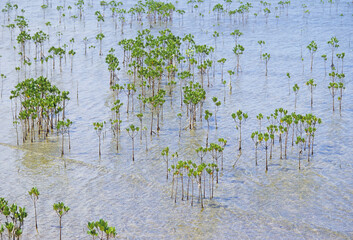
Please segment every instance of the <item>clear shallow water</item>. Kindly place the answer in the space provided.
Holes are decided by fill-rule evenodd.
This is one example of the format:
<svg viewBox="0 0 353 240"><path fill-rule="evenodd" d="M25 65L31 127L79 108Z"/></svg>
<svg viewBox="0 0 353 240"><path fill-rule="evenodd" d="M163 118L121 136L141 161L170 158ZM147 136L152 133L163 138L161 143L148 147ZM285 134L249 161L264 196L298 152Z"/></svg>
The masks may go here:
<svg viewBox="0 0 353 240"><path fill-rule="evenodd" d="M193 33L196 43L215 46L212 34L215 30L223 34L217 39L215 59L227 58L224 68L224 78L229 81L227 70L234 69L236 62L232 49L235 42L229 33L238 28L243 34L238 42L246 48L240 62L243 71L237 76L232 77L232 94L227 88L225 104L220 66L216 65L215 78L211 78L212 87L206 89L207 98L203 108L215 111L211 99L214 95L223 101L217 114L218 130L214 126L214 118L211 119L210 142L215 142L220 136L229 140L224 153L224 167L212 201L205 201L205 209L201 212L199 206L190 207L188 202L178 201L176 205L170 198L171 183L165 180L165 164L160 155L163 148L169 146L172 152L178 151L181 160L197 159L194 149L204 145L207 128L207 123L197 123L196 131L183 131L179 141L178 136L179 123L176 116L180 111L178 85L175 89L174 102L166 101L160 135L148 139L148 153L144 141L136 140L136 162L131 162L131 138L122 130L119 154L115 149L115 141L108 127L102 144L102 158L98 158L98 140L91 123L98 121L108 121L111 116L110 108L114 99L109 87L109 76L105 56L111 47L115 48L122 63L122 50L117 44L121 39L136 37L136 31L148 26L147 21L142 27L134 21L131 27L126 23L122 36L119 27L116 32L108 8L103 26L103 56L98 56L99 44L94 38L99 32L94 14L96 10L102 10L98 3L85 7L85 22L75 21L66 16L60 26L55 3L46 10L44 19L40 1L25 1L17 4L27 11L23 14L28 20L31 33L41 29L48 32L44 22L51 21L50 42L46 47L59 44L55 32L63 32L62 42L69 45L70 38L75 37L74 49L77 53L74 58L73 73L70 72L70 60L63 64L63 71L52 71L49 64L48 78L61 89L70 91L71 100L67 108L67 117L74 122L71 131L71 151L65 154L66 169L60 156L61 143L59 137L54 134L46 141L16 145L16 134L12 124L10 94L18 79L15 67L19 65L19 57L12 46L19 47L15 40L11 41L9 29L1 27L0 36L0 72L6 75L0 107L1 124L0 131L0 180L0 196L27 208L29 215L25 222L24 239L52 239L58 236L58 220L52 206L53 202L62 201L72 209L64 219L63 239L89 239L86 230L86 222L103 218L116 228L120 238L137 239L255 239L349 239L353 237L353 227L352 129L352 42L353 5L343 0L332 5L318 1L291 3L287 17L285 9L277 20L273 10L277 4L273 1L267 25L258 2L254 2L246 24L231 22L227 15L218 20L209 10L217 2L203 3L196 14L191 14L184 0L177 3L175 7L188 11L182 21L176 13L172 24L167 24L174 34L181 36L185 33ZM289 148L288 160L280 160L278 143L269 164L269 172L265 174L264 151L259 151L259 166L255 167L254 150L250 135L258 126L256 115L260 112L267 116L280 106L294 112L294 94L288 90L287 72L291 73L290 88L296 83L300 86L297 105L297 113L310 113L310 93L304 82L313 77L318 84L314 92L314 107L312 112L324 120L317 133L314 158L308 164L304 159L302 171L297 171L297 150ZM330 79L325 74L324 64L320 56L331 52L327 42L333 36L337 36L340 46L336 53L345 52L344 67L346 89L344 94L342 117L337 112L332 113L331 97L327 88ZM249 113L249 119L243 127L243 154L238 159L237 134L230 114L239 109ZM31 200L26 193L33 186L37 186L41 194L38 204L40 234L36 235L34 229L34 218ZM260 49L257 40L266 41L263 51L271 54L267 77L265 77L265 64L259 59ZM135 98L135 114L122 114L123 129L131 123L138 124L138 102ZM306 47L313 39L318 45L312 74L310 70L310 56ZM96 45L95 49L84 56L84 45L82 40L86 35L89 39L89 45ZM27 76L35 77L40 75L41 68L39 62L36 69L33 64ZM120 83L126 83L130 80L123 69L119 73ZM310 14L307 19L303 19L302 3L307 4ZM150 31L155 34L166 27L158 24ZM144 125L149 126L150 114L145 112ZM71 1L61 1L59 5L73 5ZM29 56L33 57L34 47L32 42ZM328 74L330 63L329 59L326 64ZM232 8L238 7L239 3L233 3ZM259 16L255 18L253 12L259 12ZM198 16L199 11L204 14L203 18ZM122 101L126 103L127 98L123 95ZM21 71L20 80L25 77ZM78 100L76 95L78 82ZM4 22L3 14L0 22Z"/></svg>

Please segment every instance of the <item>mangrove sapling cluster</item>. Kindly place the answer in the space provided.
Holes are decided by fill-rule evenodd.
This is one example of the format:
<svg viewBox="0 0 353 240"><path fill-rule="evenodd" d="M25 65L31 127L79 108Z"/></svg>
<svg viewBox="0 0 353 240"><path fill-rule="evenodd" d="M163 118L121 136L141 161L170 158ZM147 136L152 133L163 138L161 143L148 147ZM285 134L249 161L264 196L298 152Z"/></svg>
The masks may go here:
<svg viewBox="0 0 353 240"><path fill-rule="evenodd" d="M0 239L4 239L3 237L7 236L9 240L19 240L23 233L24 221L28 215L26 211L25 207L20 207L15 203L11 204L4 198L0 197ZM113 238L117 236L115 227L109 226L107 222L102 219L98 221L94 222L88 222L87 226L88 230L87 233L94 239L98 238L100 240ZM70 208L62 202L58 202L53 204L53 209L56 213L59 218L59 239L62 239L62 217L68 213ZM33 187L28 193L33 201L34 206L35 222L35 227L38 234L37 211L37 204L38 198L40 194L37 188ZM3 224L1 221L1 216L5 216L5 221Z"/></svg>
<svg viewBox="0 0 353 240"><path fill-rule="evenodd" d="M194 193L195 185L198 186L198 199L202 209L204 206L204 200L206 197L206 191L209 195L209 199L213 199L215 183L218 184L219 176L219 164L223 170L223 151L228 141L220 137L217 143L210 143L209 147L200 147L195 150L197 155L200 159L199 163L190 160L186 161L181 160L171 166L168 170L172 175L172 186L171 197L176 204L178 192L181 196L181 200L191 200L190 204L193 205L195 195ZM169 149L167 146L162 152L163 158L168 161ZM172 159L178 157L177 153L172 154ZM208 153L209 157L211 160L205 158ZM181 186L177 187L180 181Z"/></svg>
<svg viewBox="0 0 353 240"><path fill-rule="evenodd" d="M32 142L36 139L36 135L39 138L46 138L50 132L57 126L61 116L62 121L65 121L65 106L69 98L68 96L69 92L65 91L60 91L56 86L51 84L45 77L41 76L36 79L27 79L19 83L15 86L15 90L12 90L10 98L14 103L14 111L13 120L19 121L22 128L22 138L24 143L28 138Z"/></svg>
<svg viewBox="0 0 353 240"><path fill-rule="evenodd" d="M194 198L195 186L198 186L198 199L200 203L201 208L204 208L204 200L206 197L205 193L206 189L206 180L207 176L209 198L212 199L214 190L214 178L215 172L219 171L217 164L213 163L206 164L206 163L197 164L191 161L180 161L175 165L171 165L171 168L169 170L172 174L173 177L172 182L172 186L171 197L176 203L177 199L178 191L178 184L180 181L181 187L180 185L181 199L183 202L185 199L190 202L191 206L193 206ZM187 183L183 184L187 181Z"/></svg>
<svg viewBox="0 0 353 240"><path fill-rule="evenodd" d="M200 115L202 119L202 104L206 97L206 92L201 86L199 83L194 83L191 81L188 83L190 84L183 87L184 93L184 98L183 102L187 107L187 111L189 118L189 128L192 129L195 127L195 124L197 116L197 111L199 107L200 111Z"/></svg>
<svg viewBox="0 0 353 240"><path fill-rule="evenodd" d="M108 222L102 219L98 220L100 221L92 222L88 222L87 227L88 229L87 234L91 236L93 240L94 240L97 238L100 240L108 240L111 238L115 238L116 236L116 231L115 227L112 227L108 225Z"/></svg>
<svg viewBox="0 0 353 240"><path fill-rule="evenodd" d="M255 151L255 165L257 166L258 154L257 156L258 147L261 146L265 151L265 165L266 173L268 170L268 159L272 159L273 148L275 144L275 140L278 137L280 153L279 159L283 159L283 147L284 149L284 157L287 158L287 151L289 136L292 132L292 147L295 142L298 147L299 161L304 151L307 151L307 157L309 163L311 157L314 153L314 141L315 135L318 125L322 123L321 119L310 113L305 115L297 114L294 112L290 114L283 107L275 110L274 113L267 117L269 124L266 128L267 132L255 131L251 133L251 138L254 143ZM284 142L284 148L283 145L283 140Z"/></svg>
<svg viewBox="0 0 353 240"><path fill-rule="evenodd" d="M24 221L28 214L27 213L25 207L19 207L16 203L10 204L9 203L6 199L2 198L0 198L0 214L6 218L6 219L3 225L0 220L0 237L2 240L4 235L5 237L5 229L9 240L14 239L19 240L23 233Z"/></svg>
<svg viewBox="0 0 353 240"><path fill-rule="evenodd" d="M110 52L106 57L106 63L108 64L108 68L110 75L110 86L113 86L115 83L115 78L119 79L118 78L116 74L116 71L118 71L120 70L119 65L119 61L117 57L113 54L115 50L115 49L112 48L109 52Z"/></svg>
<svg viewBox="0 0 353 240"><path fill-rule="evenodd" d="M65 120L67 121L62 120L58 121L57 125L57 129L62 135L62 145L61 158L64 154L64 135L67 134L68 136L69 144L69 150L71 149L70 138L70 133L69 129L73 122L68 119Z"/></svg>

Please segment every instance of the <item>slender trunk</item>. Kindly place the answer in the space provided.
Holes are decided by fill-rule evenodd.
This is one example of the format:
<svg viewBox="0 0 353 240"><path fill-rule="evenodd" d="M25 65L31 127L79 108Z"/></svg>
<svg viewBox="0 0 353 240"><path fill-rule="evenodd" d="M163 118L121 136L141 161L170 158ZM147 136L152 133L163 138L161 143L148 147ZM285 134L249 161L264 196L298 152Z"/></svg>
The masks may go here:
<svg viewBox="0 0 353 240"><path fill-rule="evenodd" d="M174 201L176 204L177 193L178 179L176 176L176 182L175 186L176 184L175 190L176 188L175 193L175 195L174 198L175 196Z"/></svg>
<svg viewBox="0 0 353 240"><path fill-rule="evenodd" d="M64 153L64 133L62 133L62 148L61 157L63 157Z"/></svg>
<svg viewBox="0 0 353 240"><path fill-rule="evenodd" d="M182 199L181 199L183 202L184 198L184 188L183 179L183 175L180 175L181 181L182 187L181 185Z"/></svg>
<svg viewBox="0 0 353 240"><path fill-rule="evenodd" d="M101 156L101 139L99 135L99 156Z"/></svg>
<svg viewBox="0 0 353 240"><path fill-rule="evenodd" d="M311 155L315 154L314 153L313 149L314 147L314 136L313 134L311 145ZM309 150L310 152L310 149Z"/></svg>
<svg viewBox="0 0 353 240"><path fill-rule="evenodd" d="M280 159L283 159L282 154L282 135L279 135L280 149Z"/></svg>
<svg viewBox="0 0 353 240"><path fill-rule="evenodd" d="M175 176L173 173L172 185L171 198L173 198L174 185L174 181L175 177L173 176Z"/></svg>
<svg viewBox="0 0 353 240"><path fill-rule="evenodd" d="M255 159L256 167L258 165L257 158L257 142L255 145Z"/></svg>
<svg viewBox="0 0 353 240"><path fill-rule="evenodd" d="M310 87L311 93L311 108L313 108L313 87L312 86Z"/></svg>
<svg viewBox="0 0 353 240"><path fill-rule="evenodd" d="M310 162L310 157L311 143L311 134L309 134L308 139L308 162Z"/></svg>
<svg viewBox="0 0 353 240"><path fill-rule="evenodd" d="M60 234L60 240L62 239L62 235L61 226L62 220L61 222L62 218L60 216L59 220Z"/></svg>
<svg viewBox="0 0 353 240"><path fill-rule="evenodd" d="M241 151L241 139L242 141L241 136L241 123L240 121L239 128L239 151Z"/></svg>
<svg viewBox="0 0 353 240"><path fill-rule="evenodd" d="M153 127L153 110L152 108L151 115L152 115L151 118L151 127L150 134L152 137Z"/></svg>
<svg viewBox="0 0 353 240"><path fill-rule="evenodd" d="M35 216L35 225L37 233L38 233L38 229L37 218L36 203L36 200L34 200L34 204Z"/></svg>
<svg viewBox="0 0 353 240"><path fill-rule="evenodd" d="M266 173L268 170L268 160L267 162L268 156L267 158L268 154L268 147L266 142L266 148L265 146L266 152Z"/></svg>
<svg viewBox="0 0 353 240"><path fill-rule="evenodd" d="M169 166L168 161L168 155L167 158L167 162L166 160L167 163L166 174L166 178L168 181L168 170Z"/></svg>
<svg viewBox="0 0 353 240"><path fill-rule="evenodd" d="M132 139L132 159L134 162L134 136Z"/></svg>
<svg viewBox="0 0 353 240"><path fill-rule="evenodd" d="M201 183L202 183L201 175L199 175L199 184L198 182L199 186L199 192L200 198L201 208L203 209L204 208L203 204L202 191L202 187Z"/></svg>
<svg viewBox="0 0 353 240"><path fill-rule="evenodd" d="M300 156L301 155L299 151L298 159L299 163L299 171L301 169L301 165Z"/></svg>
<svg viewBox="0 0 353 240"><path fill-rule="evenodd" d="M191 197L191 206L193 206L193 202L194 190L193 182L193 178L191 178L192 194Z"/></svg>
<svg viewBox="0 0 353 240"><path fill-rule="evenodd" d="M189 189L190 181L190 177L188 177L187 191L187 200L189 200Z"/></svg>
<svg viewBox="0 0 353 240"><path fill-rule="evenodd" d="M70 132L68 130L68 134L69 146L69 150L71 150L71 145L70 136Z"/></svg>

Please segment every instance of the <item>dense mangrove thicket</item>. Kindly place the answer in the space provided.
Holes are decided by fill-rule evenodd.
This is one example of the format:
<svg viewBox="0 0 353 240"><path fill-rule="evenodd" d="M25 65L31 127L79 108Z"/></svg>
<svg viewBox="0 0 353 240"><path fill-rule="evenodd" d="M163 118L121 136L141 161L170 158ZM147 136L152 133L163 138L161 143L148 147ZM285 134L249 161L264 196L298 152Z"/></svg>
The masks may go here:
<svg viewBox="0 0 353 240"><path fill-rule="evenodd" d="M24 143L27 139L32 142L37 138L45 138L48 136L49 132L54 130L60 120L65 121L65 110L68 100L70 100L68 91L60 91L56 86L51 84L47 78L41 76L36 79L30 78L19 83L15 86L15 90L11 91L10 99L13 101L13 116L14 124L20 124L22 129L22 138Z"/></svg>

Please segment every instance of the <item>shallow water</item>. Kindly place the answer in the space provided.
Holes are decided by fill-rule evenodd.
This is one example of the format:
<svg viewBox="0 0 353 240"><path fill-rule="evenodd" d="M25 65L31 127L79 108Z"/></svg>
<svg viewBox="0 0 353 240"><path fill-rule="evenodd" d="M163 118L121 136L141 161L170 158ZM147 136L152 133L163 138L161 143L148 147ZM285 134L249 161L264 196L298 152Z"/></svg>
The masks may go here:
<svg viewBox="0 0 353 240"><path fill-rule="evenodd" d="M175 88L173 102L167 97L159 135L148 139L148 152L145 151L145 139L135 141L136 161L131 162L131 140L124 129L120 138L120 152L116 152L114 139L108 126L102 143L102 157L98 158L98 139L92 125L96 121L109 121L114 97L109 88L109 74L104 57L113 46L122 63L122 49L117 44L121 39L135 37L137 31L148 26L147 20L142 27L134 21L131 26L126 23L123 36L119 26L116 32L108 8L103 26L103 56L98 56L99 44L94 37L100 32L93 12L102 10L97 1L85 6L85 22L69 18L68 5L73 6L73 1L60 1L60 5L66 5L66 16L60 25L55 3L45 10L45 19L41 7L42 1L35 0L18 3L28 21L31 34L41 29L48 32L45 22L50 21L53 26L49 28L50 42L46 47L59 44L55 32L63 32L61 43L69 44L70 38L75 38L74 49L77 53L74 58L73 72L70 71L70 58L63 62L63 71L44 68L43 74L61 89L70 91L71 100L67 108L67 118L73 121L70 152L66 151L64 159L60 158L61 138L55 134L46 140L16 145L16 133L12 123L10 92L18 82L18 76L15 67L19 65L19 57L13 46L19 47L15 40L19 30L14 31L12 42L8 28L0 27L0 72L7 76L3 83L3 94L0 104L1 125L0 130L0 196L28 209L23 239L53 239L58 237L58 219L51 206L55 202L62 201L72 209L63 219L63 239L88 239L86 223L103 218L116 227L119 238L140 239L353 239L353 213L352 142L353 110L352 106L353 46L352 42L353 4L348 1L337 1L332 5L318 1L292 1L288 11L284 10L275 18L276 1L272 1L271 12L267 24L259 3L254 1L246 24L232 22L226 14L218 20L211 10L216 1L200 4L196 13L192 13L184 0L174 5L187 12L182 19L175 13L173 22L167 25L175 35L193 33L197 44L215 45L212 32L219 31L214 59L226 58L224 80L229 80L228 70L234 69L236 62L233 52L234 39L228 34L238 28L243 34L238 42L246 48L240 60L242 72L232 77L232 92L227 88L224 96L220 65L216 65L215 78L211 77L212 87L207 88L205 108L214 112L213 95L223 101L217 113L218 130L214 124L214 117L211 118L210 143L221 137L228 140L224 153L224 165L213 201L205 200L205 210L197 204L192 208L189 202L178 199L176 205L170 197L171 182L165 180L165 163L159 153L168 145L172 152L179 152L179 160L198 160L194 149L204 145L207 129L206 121L198 122L196 131L184 130L178 139L179 123L176 115L181 112L179 86ZM279 145L275 144L274 157L269 163L269 171L265 174L264 151L259 149L259 166L255 166L254 148L250 135L259 127L255 116L260 112L267 116L280 106L294 112L294 95L291 89L295 82L300 86L296 112L303 114L311 112L324 120L317 130L314 158L308 163L304 157L302 170L298 171L297 148L289 148L288 160L279 160ZM335 35L341 45L335 53L345 52L344 67L346 89L344 93L342 115L332 111L332 98L327 88L330 78L325 73L324 63L320 56L332 53L327 43ZM240 109L248 113L249 117L243 128L243 147L241 157L237 149L238 134L230 115ZM34 232L34 213L31 200L26 192L36 185L40 192L38 207L39 235ZM128 115L122 111L123 129L132 123L140 125L136 115L139 111L138 99L134 98L135 112ZM263 51L271 54L266 78L264 62L260 60L260 47L257 40L266 41ZM318 45L312 73L310 71L310 55L306 47L313 39ZM314 92L314 108L310 109L310 91L304 83L312 77L318 84ZM36 77L41 75L40 63L32 65L26 77ZM95 50L87 49L87 56L84 55L84 45L82 40L86 35L89 39L89 45L96 45ZM120 83L130 82L124 69L119 72ZM150 31L156 34L166 26L157 23ZM149 127L150 114L145 112L143 124ZM310 11L309 16L303 17L303 2ZM1 14L0 22L7 25L7 17ZM32 42L29 56L33 58L34 46ZM335 56L335 63L340 70L341 64ZM290 85L286 76L287 71L291 74ZM232 3L231 9L238 7L240 3ZM329 73L330 57L325 65ZM126 104L127 98L122 93L122 101ZM24 79L24 71L20 71L20 79ZM134 3L130 2L123 7L129 8ZM77 13L73 8L70 14ZM15 10L10 16L14 19Z"/></svg>

